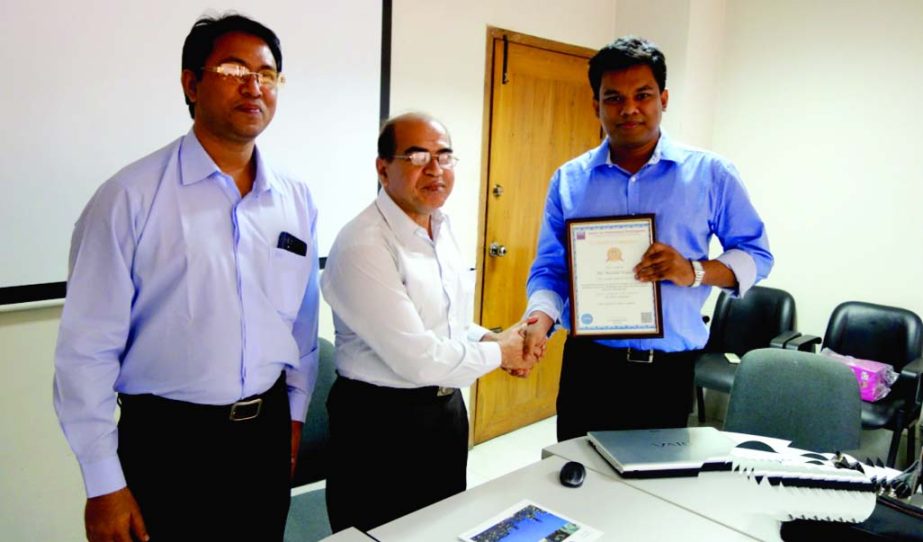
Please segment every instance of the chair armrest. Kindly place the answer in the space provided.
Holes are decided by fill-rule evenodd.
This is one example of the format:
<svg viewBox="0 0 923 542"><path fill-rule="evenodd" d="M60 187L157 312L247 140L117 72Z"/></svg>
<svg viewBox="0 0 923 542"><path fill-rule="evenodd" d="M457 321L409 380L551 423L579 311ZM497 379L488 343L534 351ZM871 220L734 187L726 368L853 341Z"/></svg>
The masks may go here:
<svg viewBox="0 0 923 542"><path fill-rule="evenodd" d="M904 366L900 374L900 378L903 380L909 381L914 390L913 396L917 405L923 402L923 386L921 386L921 375L923 375L923 358L917 358Z"/></svg>
<svg viewBox="0 0 923 542"><path fill-rule="evenodd" d="M816 352L816 346L821 344L822 340L821 337L810 335L802 335L789 341L785 344L785 348L787 349L811 352Z"/></svg>
<svg viewBox="0 0 923 542"><path fill-rule="evenodd" d="M789 330L783 332L774 338L770 340L769 346L773 348L785 348L786 343L802 335L801 333L793 330Z"/></svg>
<svg viewBox="0 0 923 542"><path fill-rule="evenodd" d="M919 378L923 372L923 357L914 360L904 366L901 372L902 376L906 378Z"/></svg>

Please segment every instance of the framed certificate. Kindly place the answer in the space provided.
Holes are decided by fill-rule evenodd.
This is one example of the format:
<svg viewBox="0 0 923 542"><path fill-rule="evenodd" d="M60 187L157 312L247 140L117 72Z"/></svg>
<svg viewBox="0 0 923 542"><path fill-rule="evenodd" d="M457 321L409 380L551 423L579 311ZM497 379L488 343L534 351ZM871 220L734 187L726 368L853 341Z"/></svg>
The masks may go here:
<svg viewBox="0 0 923 542"><path fill-rule="evenodd" d="M634 278L634 268L655 239L655 223L653 214L566 220L568 266L571 292L571 335L605 338L663 338L660 282L640 282Z"/></svg>

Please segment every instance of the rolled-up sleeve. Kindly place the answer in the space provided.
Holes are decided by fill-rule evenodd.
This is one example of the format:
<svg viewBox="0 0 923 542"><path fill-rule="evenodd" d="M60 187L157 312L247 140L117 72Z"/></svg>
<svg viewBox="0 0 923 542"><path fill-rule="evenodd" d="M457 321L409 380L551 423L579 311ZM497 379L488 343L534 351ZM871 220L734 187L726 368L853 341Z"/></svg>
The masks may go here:
<svg viewBox="0 0 923 542"><path fill-rule="evenodd" d="M727 164L720 178L721 182L716 183L717 194L713 194L717 201L715 214L713 218L715 233L725 251L715 259L726 265L734 273L738 283L737 290L728 292L741 297L756 283L767 277L775 261L769 249L769 243L765 225L751 202L736 170L732 165Z"/></svg>

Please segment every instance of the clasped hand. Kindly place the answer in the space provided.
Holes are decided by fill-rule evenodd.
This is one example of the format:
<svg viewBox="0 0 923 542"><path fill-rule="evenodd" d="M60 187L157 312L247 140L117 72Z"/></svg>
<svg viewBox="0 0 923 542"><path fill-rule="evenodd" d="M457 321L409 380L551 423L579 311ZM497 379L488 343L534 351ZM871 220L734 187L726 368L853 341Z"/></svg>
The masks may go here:
<svg viewBox="0 0 923 542"><path fill-rule="evenodd" d="M527 317L501 334L514 333L518 336L512 341L509 361L504 355L504 362L500 365L510 376L527 377L536 364L541 360L545 352L548 331L553 324L551 318L539 311L535 311Z"/></svg>

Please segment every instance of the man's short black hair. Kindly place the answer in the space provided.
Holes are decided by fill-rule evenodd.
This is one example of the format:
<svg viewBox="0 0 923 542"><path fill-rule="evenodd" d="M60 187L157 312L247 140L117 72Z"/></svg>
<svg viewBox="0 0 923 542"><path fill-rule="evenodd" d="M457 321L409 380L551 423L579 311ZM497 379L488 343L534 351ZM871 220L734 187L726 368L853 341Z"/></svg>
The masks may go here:
<svg viewBox="0 0 923 542"><path fill-rule="evenodd" d="M222 36L229 33L238 32L255 36L263 40L270 49L275 61L277 71L282 72L282 57L280 41L274 32L262 24L246 17L235 13L227 13L219 17L204 16L196 21L185 40L182 52L182 70L190 70L195 73L196 80L201 80L204 65L208 57L212 53L215 41ZM190 114L194 119L194 105L184 94L185 100L189 108Z"/></svg>
<svg viewBox="0 0 923 542"><path fill-rule="evenodd" d="M377 143L377 154L379 158L389 161L393 160L396 153L395 118L391 118L384 122L380 131Z"/></svg>
<svg viewBox="0 0 923 542"><path fill-rule="evenodd" d="M643 38L632 36L624 36L605 46L596 53L589 61L589 81L593 91L594 99L598 100L602 77L605 72L620 71L638 65L645 65L649 66L659 87L661 93L666 87L666 68L665 57L655 44Z"/></svg>

